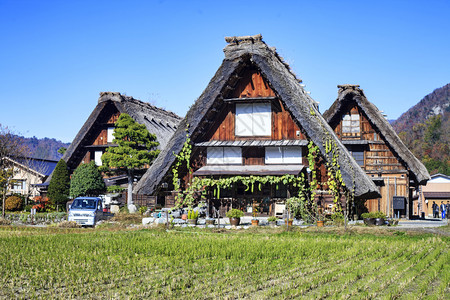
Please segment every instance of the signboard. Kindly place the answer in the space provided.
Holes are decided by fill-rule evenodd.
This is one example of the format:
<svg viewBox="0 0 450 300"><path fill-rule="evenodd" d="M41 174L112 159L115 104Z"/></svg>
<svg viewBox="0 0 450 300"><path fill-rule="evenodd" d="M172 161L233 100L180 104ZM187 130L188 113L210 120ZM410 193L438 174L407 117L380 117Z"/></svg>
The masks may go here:
<svg viewBox="0 0 450 300"><path fill-rule="evenodd" d="M406 201L406 197L400 196L394 196L393 199L393 209L396 210L402 210L406 208L405 205Z"/></svg>

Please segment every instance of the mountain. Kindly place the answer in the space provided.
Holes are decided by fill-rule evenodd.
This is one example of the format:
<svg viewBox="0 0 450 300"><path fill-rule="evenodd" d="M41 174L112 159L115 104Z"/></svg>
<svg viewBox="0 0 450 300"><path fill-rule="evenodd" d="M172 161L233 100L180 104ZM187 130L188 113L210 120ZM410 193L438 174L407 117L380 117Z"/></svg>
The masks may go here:
<svg viewBox="0 0 450 300"><path fill-rule="evenodd" d="M63 147L67 148L71 143L64 143L60 141L53 138L45 138L41 139L34 137L29 138L25 137L19 137L22 141L24 146L27 146L31 156L35 158L47 159L52 160L59 160L63 155L57 152L59 148Z"/></svg>
<svg viewBox="0 0 450 300"><path fill-rule="evenodd" d="M408 131L408 129L412 129L415 125L419 123L423 123L431 117L437 115L443 115L446 110L448 112L450 108L450 83L440 88L436 89L431 93L427 95L414 106L410 108L407 112L403 113L399 118L392 123L392 125L396 132Z"/></svg>
<svg viewBox="0 0 450 300"><path fill-rule="evenodd" d="M431 174L440 173L450 175L450 83L427 95L417 104L411 108L391 124L406 145L424 164Z"/></svg>

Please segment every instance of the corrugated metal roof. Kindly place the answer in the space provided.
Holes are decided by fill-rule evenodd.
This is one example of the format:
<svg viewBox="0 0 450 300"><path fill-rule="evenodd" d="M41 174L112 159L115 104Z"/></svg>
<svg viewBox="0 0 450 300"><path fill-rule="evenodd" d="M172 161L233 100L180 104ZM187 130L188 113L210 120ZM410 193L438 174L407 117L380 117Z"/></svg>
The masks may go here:
<svg viewBox="0 0 450 300"><path fill-rule="evenodd" d="M304 165L299 164L295 165L209 165L202 167L193 173L194 176L217 175L281 175L298 175L304 167Z"/></svg>
<svg viewBox="0 0 450 300"><path fill-rule="evenodd" d="M365 140L341 140L342 144L347 145L365 145L369 144L369 141Z"/></svg>
<svg viewBox="0 0 450 300"><path fill-rule="evenodd" d="M309 142L306 140L248 140L244 141L211 141L196 143L195 146L200 147L246 147L250 146L255 147L280 146L306 146Z"/></svg>
<svg viewBox="0 0 450 300"><path fill-rule="evenodd" d="M17 162L37 172L46 176L49 176L53 171L56 166L57 162L57 161L43 159L31 158L18 158L20 159L15 159Z"/></svg>

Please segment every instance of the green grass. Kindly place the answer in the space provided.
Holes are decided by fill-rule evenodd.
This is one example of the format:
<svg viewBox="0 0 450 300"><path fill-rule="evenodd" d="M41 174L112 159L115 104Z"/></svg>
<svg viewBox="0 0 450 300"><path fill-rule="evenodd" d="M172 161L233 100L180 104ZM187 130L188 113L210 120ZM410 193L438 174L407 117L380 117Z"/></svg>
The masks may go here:
<svg viewBox="0 0 450 300"><path fill-rule="evenodd" d="M344 234L308 232L274 233L266 232L260 233L247 231L218 233L208 230L171 231L157 230L116 230L0 227L0 298L146 298L169 299L180 297L191 299L229 299L240 298L263 299L285 298L388 299L444 299L450 294L450 238L430 235L383 236L368 234Z"/></svg>

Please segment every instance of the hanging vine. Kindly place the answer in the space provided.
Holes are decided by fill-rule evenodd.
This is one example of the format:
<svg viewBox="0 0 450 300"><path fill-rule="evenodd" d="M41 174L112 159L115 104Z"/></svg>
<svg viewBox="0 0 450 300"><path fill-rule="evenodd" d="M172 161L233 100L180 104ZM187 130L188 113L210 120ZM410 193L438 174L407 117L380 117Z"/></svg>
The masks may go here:
<svg viewBox="0 0 450 300"><path fill-rule="evenodd" d="M186 141L185 141L181 150L178 154L173 153L176 158L172 170L173 175L172 179L174 190L178 192L175 196L175 207L186 205L190 207L195 199L193 193L188 189L181 191L181 186L179 177L181 168L185 166L188 171L189 175L191 175L192 171L190 167L190 161L192 150L191 140L189 135L190 134L186 133ZM187 133L188 131L189 124L186 129Z"/></svg>
<svg viewBox="0 0 450 300"><path fill-rule="evenodd" d="M192 178L192 170L190 166L192 151L191 140L187 132L185 142L179 154L174 154L176 158L175 162L172 168L174 190L178 192L175 197L175 207L186 206L190 207L196 199L206 197L208 190L212 190L213 194L215 198L220 198L221 189L226 189L231 187L235 184L240 183L246 187L246 191L254 192L255 189L261 190L264 185L268 184L275 185L277 190L280 184L287 185L291 185L298 189L298 195L291 198L290 202L296 201L301 202L300 206L304 208L314 209L314 201L317 191L326 182L319 182L317 163L321 154L318 146L311 141L309 142L307 158L311 172L311 176L309 184L303 172L298 176L291 175L275 176L231 176L223 178L204 178L196 177ZM322 128L324 133L323 140L323 145L326 157L325 162L327 177L326 183L332 196L337 211L341 211L342 207L340 199L344 193L346 200L346 211L353 201L354 195L354 181L352 190L347 189L343 180L339 163L339 149L334 139L332 139L328 131ZM180 170L185 167L191 179L187 182L183 191L181 190L180 175ZM310 112L313 117L318 117L312 108Z"/></svg>

